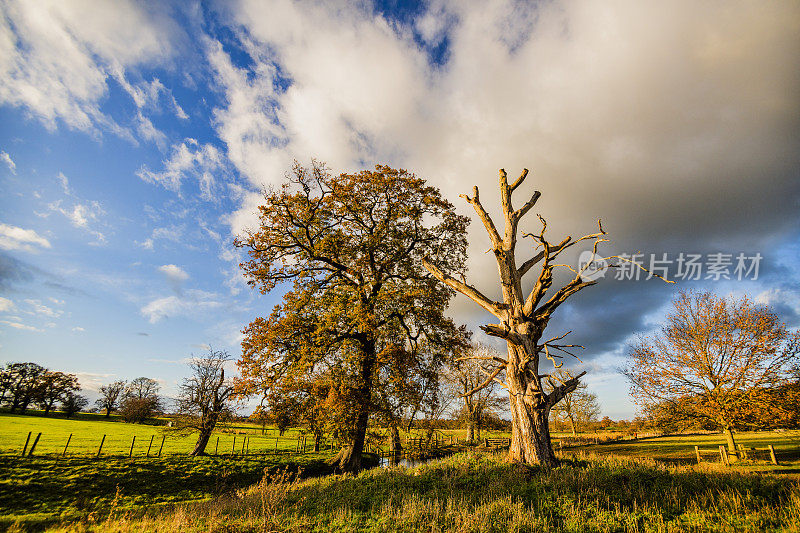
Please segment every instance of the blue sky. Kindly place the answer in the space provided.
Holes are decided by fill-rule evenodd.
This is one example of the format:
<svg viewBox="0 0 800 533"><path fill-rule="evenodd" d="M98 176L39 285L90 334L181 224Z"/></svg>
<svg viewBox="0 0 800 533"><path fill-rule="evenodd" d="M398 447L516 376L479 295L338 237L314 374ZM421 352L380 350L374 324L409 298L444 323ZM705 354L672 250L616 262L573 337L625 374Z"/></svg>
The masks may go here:
<svg viewBox="0 0 800 533"><path fill-rule="evenodd" d="M634 415L624 381L616 372L631 337L658 326L676 289L697 287L752 297L774 306L793 327L799 323L798 214L800 151L797 5L789 1L760 5L731 1L724 9L687 2L661 6L633 2L545 3L489 2L238 2L112 3L2 1L0 15L0 361L34 360L55 369L78 373L88 392L109 381L143 375L160 379L169 395L186 371L184 360L210 344L237 356L241 329L254 317L268 313L281 294L259 295L244 285L231 239L253 223L262 187L278 184L293 160L320 159L339 172L385 163L410 169L442 189L463 214L472 214L457 197L479 184L486 206L497 205L496 170L531 168L530 186L543 191L539 205L554 235L592 232L599 217L614 239L605 253L684 254L762 254L758 280L685 280L673 286L653 280L606 280L577 297L552 324L554 332L569 329L587 348L583 356L590 388L599 394L604 412L616 418ZM488 293L496 294L496 269L485 254L486 236L474 222L471 229L470 278ZM473 328L489 320L474 305L458 297L450 308L455 318Z"/></svg>

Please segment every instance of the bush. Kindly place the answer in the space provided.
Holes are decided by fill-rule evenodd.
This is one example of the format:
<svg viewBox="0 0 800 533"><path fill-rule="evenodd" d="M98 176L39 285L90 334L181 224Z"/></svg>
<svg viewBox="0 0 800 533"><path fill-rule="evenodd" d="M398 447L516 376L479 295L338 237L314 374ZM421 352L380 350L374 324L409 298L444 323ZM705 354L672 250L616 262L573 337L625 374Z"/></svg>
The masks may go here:
<svg viewBox="0 0 800 533"><path fill-rule="evenodd" d="M122 401L119 412L124 421L130 423L142 423L147 419L152 417L159 411L159 403L157 398L139 398L129 397Z"/></svg>

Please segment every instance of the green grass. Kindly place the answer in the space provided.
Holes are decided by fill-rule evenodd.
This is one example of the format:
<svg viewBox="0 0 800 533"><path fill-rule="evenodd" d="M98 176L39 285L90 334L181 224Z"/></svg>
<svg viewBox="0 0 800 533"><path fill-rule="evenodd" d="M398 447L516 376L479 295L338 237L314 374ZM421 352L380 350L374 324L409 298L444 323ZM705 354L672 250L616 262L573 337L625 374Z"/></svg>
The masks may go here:
<svg viewBox="0 0 800 533"><path fill-rule="evenodd" d="M231 457L198 457L177 456L157 458L129 458L113 457L95 459L76 457L55 460L49 457L18 458L11 456L0 456L0 529L16 522L31 528L38 528L55 521L64 520L69 521L107 514L112 507L120 512L146 509L152 506L209 498L251 485L261 479L265 472L275 472L285 468L294 472L302 469L305 475L316 474L330 471L325 462L328 456L320 454Z"/></svg>
<svg viewBox="0 0 800 533"><path fill-rule="evenodd" d="M91 415L73 419L23 415L0 414L0 454L21 454L29 433L32 432L28 450L39 432L41 436L34 451L38 455L53 455L62 454L69 438L68 455L96 455L104 434L102 455L112 455L128 456L133 441L133 455L138 456L146 455L152 438L151 455L156 454L164 440L163 454L186 454L191 452L197 439L195 434L183 435L175 433L164 426L129 424L117 420L107 421L103 416ZM288 429L281 438L275 429L268 430L266 437L261 435L260 427L253 426L253 430L233 430L222 426L212 437L207 451L212 454L217 447L217 438L219 438L218 452L229 454L235 449L240 454L245 432L248 437L248 448L251 453L274 451L277 437L279 451L294 451L297 445L298 429ZM238 435L230 431L239 431Z"/></svg>
<svg viewBox="0 0 800 533"><path fill-rule="evenodd" d="M570 452L586 452L598 455L655 459L664 462L686 464L696 464L695 445L699 446L703 461L719 463L720 459L718 447L727 443L723 434L684 435L657 437L638 440L570 448ZM767 462L768 452L760 450L756 461L746 461L737 466L754 470L790 473L800 473L800 430L775 432L744 432L735 434L736 442L748 448L763 448L772 443L781 466L775 467Z"/></svg>
<svg viewBox="0 0 800 533"><path fill-rule="evenodd" d="M320 532L447 531L468 532L545 531L562 532L623 531L798 531L800 527L800 486L791 478L719 470L715 467L671 466L644 459L604 458L569 460L556 469L531 468L505 462L501 457L487 454L464 453L408 470L401 467L365 471L355 477L336 475L293 483L285 477L267 478L245 491L202 503L180 506L168 512L138 514L122 511L79 523L64 523L57 531L273 531Z"/></svg>

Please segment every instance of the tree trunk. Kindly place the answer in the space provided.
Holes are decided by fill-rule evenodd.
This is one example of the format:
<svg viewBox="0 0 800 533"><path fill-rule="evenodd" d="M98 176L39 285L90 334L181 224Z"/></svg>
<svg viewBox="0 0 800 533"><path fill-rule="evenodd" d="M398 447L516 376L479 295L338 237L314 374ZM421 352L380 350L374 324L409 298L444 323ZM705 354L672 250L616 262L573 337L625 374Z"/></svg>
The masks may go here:
<svg viewBox="0 0 800 533"><path fill-rule="evenodd" d="M315 432L314 437L314 452L319 454L322 435L323 434L319 432Z"/></svg>
<svg viewBox="0 0 800 533"><path fill-rule="evenodd" d="M399 430L396 424L392 424L390 428L391 436L391 449L394 454L398 454L402 452L402 445Z"/></svg>
<svg viewBox="0 0 800 533"><path fill-rule="evenodd" d="M195 446L190 456L200 456L205 455L205 449L208 443L211 436L212 431L207 431L204 427L201 431L199 435Z"/></svg>
<svg viewBox="0 0 800 533"><path fill-rule="evenodd" d="M526 357L524 347L509 343L509 364L506 368L506 374L509 391L510 408L512 416L512 435L509 453L512 461L527 464L538 464L549 467L557 466L559 462L553 450L550 437L549 424L549 414L551 406L545 396L537 391L533 383L528 383L529 375L517 370L519 361Z"/></svg>
<svg viewBox="0 0 800 533"><path fill-rule="evenodd" d="M352 444L341 449L339 453L329 462L338 470L344 472L358 472L362 467L362 458L371 405L372 380L376 359L374 342L365 341L363 357L359 379L360 383L357 393L358 401L358 413L354 431Z"/></svg>
<svg viewBox="0 0 800 533"><path fill-rule="evenodd" d="M105 418L110 418L110 416L111 408L106 408L106 411Z"/></svg>
<svg viewBox="0 0 800 533"><path fill-rule="evenodd" d="M571 429L573 436L577 436L577 429L573 416L568 416L568 418L570 422Z"/></svg>
<svg viewBox="0 0 800 533"><path fill-rule="evenodd" d="M191 456L199 456L206 455L205 452L206 447L215 428L220 413L212 411L211 413L207 414L205 420L201 420L199 437L191 454Z"/></svg>
<svg viewBox="0 0 800 533"><path fill-rule="evenodd" d="M737 450L733 434L732 427L730 426L724 426L724 432L726 437L728 449L730 453L735 454L738 458L738 450Z"/></svg>
<svg viewBox="0 0 800 533"><path fill-rule="evenodd" d="M468 423L468 427L467 440L471 443L475 441L475 426L474 422L471 418Z"/></svg>

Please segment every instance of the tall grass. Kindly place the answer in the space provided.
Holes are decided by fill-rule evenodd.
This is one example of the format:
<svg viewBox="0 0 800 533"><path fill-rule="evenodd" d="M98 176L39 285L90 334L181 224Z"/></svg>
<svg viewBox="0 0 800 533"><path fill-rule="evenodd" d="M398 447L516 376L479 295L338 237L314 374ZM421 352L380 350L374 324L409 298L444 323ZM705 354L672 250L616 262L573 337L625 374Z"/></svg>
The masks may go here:
<svg viewBox="0 0 800 533"><path fill-rule="evenodd" d="M138 516L111 511L108 516L57 528L61 531L320 531L445 531L468 532L499 531L631 531L800 531L800 487L797 481L783 477L722 471L712 465L703 467L666 466L646 459L594 458L573 459L554 469L531 468L505 462L500 456L472 453L464 453L408 470L401 467L368 470L356 476L333 476L299 481L285 472L266 478L253 487L216 500Z"/></svg>

